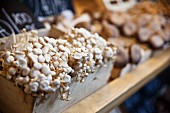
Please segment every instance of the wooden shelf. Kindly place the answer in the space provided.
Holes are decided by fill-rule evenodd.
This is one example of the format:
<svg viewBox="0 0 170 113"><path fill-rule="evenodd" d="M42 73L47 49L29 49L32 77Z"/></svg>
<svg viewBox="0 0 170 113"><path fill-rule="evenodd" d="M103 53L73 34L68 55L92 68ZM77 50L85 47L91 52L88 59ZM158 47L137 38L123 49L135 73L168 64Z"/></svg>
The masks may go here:
<svg viewBox="0 0 170 113"><path fill-rule="evenodd" d="M120 104L133 94L143 86L158 75L158 74L170 65L170 48L166 50L164 50L157 55L149 59L149 60L144 63L140 65L133 71L127 74L123 77L121 77L109 83L105 86L91 95L86 98L73 106L65 111L64 113L93 113L97 112L100 113L104 113L108 112Z"/></svg>

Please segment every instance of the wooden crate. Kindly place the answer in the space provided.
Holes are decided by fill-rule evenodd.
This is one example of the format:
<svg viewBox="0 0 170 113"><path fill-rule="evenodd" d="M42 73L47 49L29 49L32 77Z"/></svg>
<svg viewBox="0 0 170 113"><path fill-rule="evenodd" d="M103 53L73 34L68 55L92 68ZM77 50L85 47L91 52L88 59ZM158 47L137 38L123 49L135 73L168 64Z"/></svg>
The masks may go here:
<svg viewBox="0 0 170 113"><path fill-rule="evenodd" d="M59 92L47 95L47 98L40 102L40 99L38 98L33 98L32 96L28 95L27 95L19 88L14 85L15 84L11 82L6 79L2 76L0 76L0 83L1 83L0 87L1 91L0 102L0 111L3 113L60 113L89 95L100 88L106 84L110 76L112 68L113 68L113 62L108 62L107 65L107 67L101 67L97 69L95 73L89 75L86 79L84 83L74 82L70 84L71 98L71 100L70 101L66 101L60 100L60 96L59 98L58 93ZM53 31L47 30L42 30L38 33L40 36L45 35L52 34L53 32L55 33L58 31L52 30ZM11 37L8 37L0 39L1 42L3 40L7 42L12 42L12 38Z"/></svg>

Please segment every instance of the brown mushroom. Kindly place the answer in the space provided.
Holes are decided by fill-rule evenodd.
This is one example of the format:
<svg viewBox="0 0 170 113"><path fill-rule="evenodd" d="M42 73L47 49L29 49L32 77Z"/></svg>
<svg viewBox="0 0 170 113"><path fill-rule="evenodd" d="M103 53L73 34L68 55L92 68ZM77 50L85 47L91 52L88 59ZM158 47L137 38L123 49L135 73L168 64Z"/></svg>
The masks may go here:
<svg viewBox="0 0 170 113"><path fill-rule="evenodd" d="M138 25L141 27L145 27L146 26L151 22L152 18L153 17L149 14L144 14L140 15L140 19L139 17L137 17L138 21Z"/></svg>
<svg viewBox="0 0 170 113"><path fill-rule="evenodd" d="M149 42L153 48L158 49L156 48L161 48L164 44L164 40L160 37L162 36L156 35L155 35L151 36L151 38L149 40Z"/></svg>
<svg viewBox="0 0 170 113"><path fill-rule="evenodd" d="M103 20L109 21L111 17L113 14L113 12L111 11L103 11L102 14L103 14L101 18Z"/></svg>
<svg viewBox="0 0 170 113"><path fill-rule="evenodd" d="M73 27L78 28L84 28L88 30L90 30L91 25L90 24L89 22L82 22L78 23Z"/></svg>
<svg viewBox="0 0 170 113"><path fill-rule="evenodd" d="M105 36L105 38L116 37L120 36L120 35L119 31L117 27L108 23L108 22L104 20L103 22L102 20L103 28L103 32Z"/></svg>
<svg viewBox="0 0 170 113"><path fill-rule="evenodd" d="M134 44L130 46L129 50L130 62L134 64L138 64L140 61L142 56L141 55L141 47L139 45L135 44Z"/></svg>
<svg viewBox="0 0 170 113"><path fill-rule="evenodd" d="M137 27L135 23L134 22L130 22L130 21L126 23L123 27L123 31L126 36L133 36L137 31Z"/></svg>
<svg viewBox="0 0 170 113"><path fill-rule="evenodd" d="M160 22L154 21L150 22L150 23L148 27L154 32L157 32L161 30L162 29L161 26Z"/></svg>
<svg viewBox="0 0 170 113"><path fill-rule="evenodd" d="M160 30L158 33L165 42L169 42L170 40L170 29L168 28L163 29L165 30Z"/></svg>
<svg viewBox="0 0 170 113"><path fill-rule="evenodd" d="M119 27L123 26L124 22L125 24L125 19L123 15L122 17L119 13L116 13L112 14L109 18L109 22L110 22L115 25Z"/></svg>
<svg viewBox="0 0 170 113"><path fill-rule="evenodd" d="M115 67L119 68L123 68L124 67L128 64L129 60L129 57L128 50L124 48L120 47L119 48L119 52L118 50L117 58L115 63Z"/></svg>
<svg viewBox="0 0 170 113"><path fill-rule="evenodd" d="M102 32L102 27L103 29L102 23L96 20L95 22L94 20L91 26L90 31L93 33L98 33Z"/></svg>
<svg viewBox="0 0 170 113"><path fill-rule="evenodd" d="M147 42L148 41L151 34L151 30L145 27L146 28L142 27L138 30L138 38L140 42Z"/></svg>

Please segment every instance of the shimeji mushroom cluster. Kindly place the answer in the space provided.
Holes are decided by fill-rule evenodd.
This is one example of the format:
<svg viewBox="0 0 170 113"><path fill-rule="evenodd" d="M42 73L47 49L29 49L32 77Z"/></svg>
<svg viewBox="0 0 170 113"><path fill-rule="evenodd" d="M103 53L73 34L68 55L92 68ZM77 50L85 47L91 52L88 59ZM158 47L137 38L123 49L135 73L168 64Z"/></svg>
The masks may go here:
<svg viewBox="0 0 170 113"><path fill-rule="evenodd" d="M64 95L69 94L69 85L72 81L72 78L75 77L77 81L83 82L84 78L85 77L94 72L97 67L105 65L108 60L114 60L117 52L117 48L112 44L107 42L97 34L92 34L88 31L82 28L78 29L73 29L61 38L57 39L46 37L40 37L36 36L36 37L29 40L29 45L24 49L20 51L16 49L15 51L5 51L1 58L1 65L2 69L1 74L11 81L15 82L16 85L23 89L25 93L30 94L34 96L42 96L49 93L59 90L62 99L67 99L68 95L64 97Z"/></svg>

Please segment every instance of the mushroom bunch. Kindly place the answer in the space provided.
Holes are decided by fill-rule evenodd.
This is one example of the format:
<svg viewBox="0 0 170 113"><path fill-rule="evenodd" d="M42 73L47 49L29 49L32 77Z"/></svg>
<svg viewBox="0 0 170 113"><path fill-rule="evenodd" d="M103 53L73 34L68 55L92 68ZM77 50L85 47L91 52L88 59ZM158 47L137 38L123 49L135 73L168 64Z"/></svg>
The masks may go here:
<svg viewBox="0 0 170 113"><path fill-rule="evenodd" d="M142 49L139 45L135 44L133 44L129 47L121 47L120 45L117 57L115 64L115 67L120 68L121 68L125 67L128 63L135 64L137 65L140 61L142 57L142 52L144 51L143 48Z"/></svg>
<svg viewBox="0 0 170 113"><path fill-rule="evenodd" d="M95 19L92 20L90 30L92 32L96 32L98 33L105 38L116 37L122 37L120 36L127 37L133 37L140 41L138 42L146 43L152 47L153 48L159 48L163 47L166 43L170 41L170 29L169 24L170 26L169 20L165 18L165 17L161 15L141 14L137 16L131 16L130 14L123 12L111 12L109 11L105 13L99 18ZM80 23L74 27L81 27L86 26L84 25L80 26Z"/></svg>
<svg viewBox="0 0 170 113"><path fill-rule="evenodd" d="M119 49L117 55L117 59L116 59L114 67L119 68L123 68L128 64L137 65L145 60L146 55L149 54L150 49L146 46L142 44L140 44L133 40L121 37L122 38L118 38L110 39L110 41L115 42L117 44L118 44Z"/></svg>
<svg viewBox="0 0 170 113"><path fill-rule="evenodd" d="M156 48L160 48L164 46L164 44L165 44L170 41L170 29L169 25L170 25L169 21L164 18L164 17L159 15L155 15L143 14L140 19L137 20L138 24L136 25L140 26L138 28L137 34L137 38L140 42L144 42L149 44L152 46L150 47Z"/></svg>
<svg viewBox="0 0 170 113"><path fill-rule="evenodd" d="M117 52L117 48L111 43L107 42L96 33L93 35L91 35L91 33L83 28L78 29L76 28L77 29L72 29L71 32L63 37L66 41L67 39L70 44L71 42L72 47L71 54L69 58L70 62L69 61L69 65L72 65L74 70L74 75L76 75L78 79L79 80L83 80L84 76L88 76L90 72L91 73L94 72L96 67L101 67L99 66L105 65L108 60L114 60Z"/></svg>
<svg viewBox="0 0 170 113"><path fill-rule="evenodd" d="M1 56L1 64L2 69L1 73L5 78L14 82L18 86L23 89L25 93L30 94L33 96L43 96L46 94L54 92L59 91L61 95L61 99L67 100L70 93L69 84L73 81L72 77L76 77L77 81L83 82L84 78L88 76L89 74L93 73L98 66L103 66L106 62L110 60L114 60L117 52L117 48L112 44L107 42L97 34L92 34L88 31L82 28L80 29L75 29L73 28L70 32L65 35L60 39L56 39L47 37L39 37L37 36L33 38L29 39L29 43L27 47L21 50L17 50L17 46L13 51L5 51Z"/></svg>
<svg viewBox="0 0 170 113"><path fill-rule="evenodd" d="M87 29L93 33L98 33L98 34L106 39L110 38L125 37L133 37L139 41L139 42L146 43L153 48L157 49L163 47L166 43L170 41L170 29L169 25L170 25L169 19L165 18L165 16L157 14L152 14L146 13L138 14L137 16L129 14L130 13L124 12L115 12L109 11L99 12L89 11L85 11L86 14L88 14L90 19L87 22L87 19L83 15L71 21L73 27L78 28L83 28ZM64 23L63 26L64 27L68 29L71 26L66 26ZM66 19L63 20L66 21Z"/></svg>

